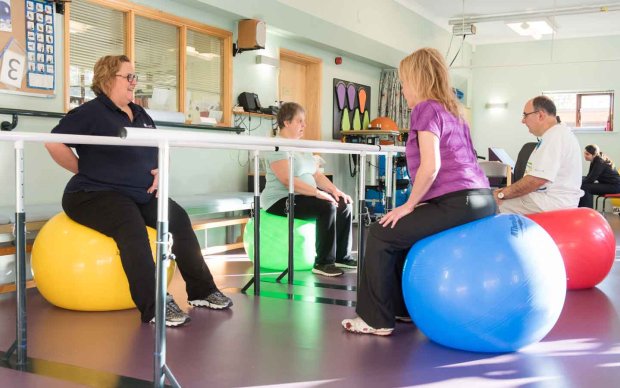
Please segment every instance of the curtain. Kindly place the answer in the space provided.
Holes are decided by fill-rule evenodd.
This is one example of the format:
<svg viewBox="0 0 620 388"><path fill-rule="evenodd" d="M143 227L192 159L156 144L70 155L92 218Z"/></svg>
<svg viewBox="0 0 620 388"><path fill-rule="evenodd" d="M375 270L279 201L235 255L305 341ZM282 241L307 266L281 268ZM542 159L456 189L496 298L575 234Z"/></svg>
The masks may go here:
<svg viewBox="0 0 620 388"><path fill-rule="evenodd" d="M380 94L378 112L378 116L388 117L395 121L399 128L409 129L409 122L410 110L404 97L401 92L402 89L398 75L398 71L395 69L386 69L381 72L379 88Z"/></svg>

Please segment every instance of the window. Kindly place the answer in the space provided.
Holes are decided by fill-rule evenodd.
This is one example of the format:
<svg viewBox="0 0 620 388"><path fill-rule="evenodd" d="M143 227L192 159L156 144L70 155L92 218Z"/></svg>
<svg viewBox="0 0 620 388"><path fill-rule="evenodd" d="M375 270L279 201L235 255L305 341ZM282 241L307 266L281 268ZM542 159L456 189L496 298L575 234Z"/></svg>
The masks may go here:
<svg viewBox="0 0 620 388"><path fill-rule="evenodd" d="M96 97L90 88L92 81L94 65L98 58L104 55L119 55L125 53L124 40L126 27L123 13L115 10L83 2L72 2L71 7L71 19L69 25L71 61L69 69L69 108L73 108Z"/></svg>
<svg viewBox="0 0 620 388"><path fill-rule="evenodd" d="M587 92L583 92L543 92L543 94L549 97L555 102L559 116L564 123L576 130L585 131L613 131L613 113L614 91L601 91Z"/></svg>
<svg viewBox="0 0 620 388"><path fill-rule="evenodd" d="M232 33L146 7L119 0L84 0L67 3L65 25L65 38L69 61L65 84L66 110L71 109L95 97L90 88L93 67L97 59L105 55L125 54L134 60L139 80L135 93L135 102L149 109L182 112L187 116L192 108L192 117L213 117L219 124L230 125L232 112ZM193 115L194 110L199 110L198 115Z"/></svg>
<svg viewBox="0 0 620 388"><path fill-rule="evenodd" d="M136 102L146 108L164 111L179 111L177 95L179 71L179 29L175 26L158 21L136 16L135 21L135 61L136 73L140 78L135 92ZM215 69L219 76L219 69Z"/></svg>
<svg viewBox="0 0 620 388"><path fill-rule="evenodd" d="M221 78L216 76L217 70L221 67L222 59L224 54L221 40L212 37L206 34L188 29L187 34L186 52L187 54L186 67L187 81L186 96L185 100L188 104L187 109L197 110L200 116L213 118L219 122L222 116L222 108L220 102L220 97L223 86Z"/></svg>

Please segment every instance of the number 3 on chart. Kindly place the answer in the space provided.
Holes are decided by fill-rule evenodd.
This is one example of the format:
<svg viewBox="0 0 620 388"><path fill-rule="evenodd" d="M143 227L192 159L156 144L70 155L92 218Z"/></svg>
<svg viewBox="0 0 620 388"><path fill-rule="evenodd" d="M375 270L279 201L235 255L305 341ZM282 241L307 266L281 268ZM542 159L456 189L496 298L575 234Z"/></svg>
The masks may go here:
<svg viewBox="0 0 620 388"><path fill-rule="evenodd" d="M23 75L24 75L24 69L25 57L22 55L11 50L5 50L2 61L2 66L0 70L0 82L17 88L21 88Z"/></svg>

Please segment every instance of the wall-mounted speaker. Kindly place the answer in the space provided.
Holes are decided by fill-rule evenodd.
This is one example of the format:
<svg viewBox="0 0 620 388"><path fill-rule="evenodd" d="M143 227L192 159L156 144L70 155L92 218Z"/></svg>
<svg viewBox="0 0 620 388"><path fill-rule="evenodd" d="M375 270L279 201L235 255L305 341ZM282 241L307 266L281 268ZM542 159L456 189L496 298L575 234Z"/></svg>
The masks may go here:
<svg viewBox="0 0 620 388"><path fill-rule="evenodd" d="M243 19L238 22L238 36L237 45L238 49L244 50L261 49L265 48L266 36L266 24L262 21L255 19Z"/></svg>

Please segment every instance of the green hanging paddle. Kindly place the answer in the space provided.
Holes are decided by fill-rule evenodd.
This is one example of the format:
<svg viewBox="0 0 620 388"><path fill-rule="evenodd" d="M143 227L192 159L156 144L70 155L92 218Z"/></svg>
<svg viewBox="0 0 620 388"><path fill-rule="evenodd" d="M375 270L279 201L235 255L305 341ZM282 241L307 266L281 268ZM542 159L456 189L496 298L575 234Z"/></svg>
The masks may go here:
<svg viewBox="0 0 620 388"><path fill-rule="evenodd" d="M367 109L364 113L363 120L362 128L364 129L368 129L370 124L369 113Z"/></svg>
<svg viewBox="0 0 620 388"><path fill-rule="evenodd" d="M344 109L343 111L341 123L341 130L343 131L347 131L351 130L351 125L349 116L348 109Z"/></svg>
<svg viewBox="0 0 620 388"><path fill-rule="evenodd" d="M361 125L361 121L359 108L356 108L354 113L353 122L353 128L354 130L358 130L362 129Z"/></svg>

